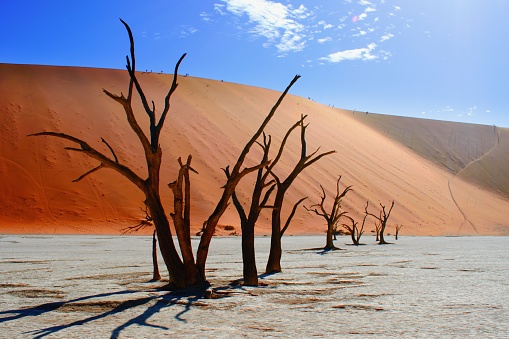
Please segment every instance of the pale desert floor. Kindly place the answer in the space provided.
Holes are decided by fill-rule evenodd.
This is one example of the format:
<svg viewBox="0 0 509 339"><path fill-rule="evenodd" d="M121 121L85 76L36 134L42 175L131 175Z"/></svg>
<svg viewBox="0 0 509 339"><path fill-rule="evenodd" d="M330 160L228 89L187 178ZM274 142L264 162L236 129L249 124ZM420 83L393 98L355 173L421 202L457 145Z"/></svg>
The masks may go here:
<svg viewBox="0 0 509 339"><path fill-rule="evenodd" d="M252 337L410 337L435 338L454 337L506 337L509 332L509 266L509 237L401 237L394 245L380 246L374 244L372 235L363 237L366 246L347 246L348 238L342 237L335 243L344 250L325 253L307 249L323 246L324 236L284 237L283 273L262 277L265 287L251 288L227 286L229 282L241 277L240 237L213 238L208 263L208 277L215 289L231 292L229 297L204 300L155 290L165 282L151 284L151 237L61 236L34 236L0 235L0 338L97 338ZM269 237L257 238L258 270L263 271L268 251Z"/></svg>

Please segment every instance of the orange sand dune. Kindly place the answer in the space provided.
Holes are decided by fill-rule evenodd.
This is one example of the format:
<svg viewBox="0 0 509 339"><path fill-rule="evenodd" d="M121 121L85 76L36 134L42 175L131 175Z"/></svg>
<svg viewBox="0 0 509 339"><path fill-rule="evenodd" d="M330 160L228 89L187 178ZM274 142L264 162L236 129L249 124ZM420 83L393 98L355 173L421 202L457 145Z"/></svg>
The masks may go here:
<svg viewBox="0 0 509 339"><path fill-rule="evenodd" d="M287 209L301 197L308 196L307 206L319 201L321 183L332 196L338 174L343 176L342 183L354 187L342 206L357 219L361 218L366 200L370 201L372 210L381 202L386 205L396 200L389 224L403 224L402 234L422 235L509 234L509 224L504 213L509 207L509 181L507 175L509 138L508 129L397 117L389 117L335 109L289 94L266 131L272 136L274 154L286 130L304 114L308 114L307 145L310 152L320 146L322 151L337 150L336 154L328 156L304 171L287 194ZM70 182L98 164L78 153L64 150L73 143L49 137L26 137L31 133L42 131L64 132L85 140L108 155L108 150L100 140L101 136L113 147L121 163L128 165L143 177L146 170L140 145L127 123L121 107L102 93L102 87L118 94L127 90L128 78L125 71L101 69L0 64L0 121L2 128L0 139L0 233L119 233L122 228L136 223L145 216L141 210L143 197L135 186L112 170L103 169L76 183ZM162 197L169 213L171 209L171 192L165 185L174 180L178 166L175 159L193 154L193 166L200 174L192 174L192 220L194 229L198 230L219 199L224 178L221 168L233 164L246 141L257 128L280 94L266 89L198 78L179 77L179 87L171 101L172 107L161 140L164 155L162 177ZM159 107L172 79L170 75L141 73L139 78L149 99ZM300 208L288 233L323 233L326 227L323 220ZM300 153L300 137L296 132L288 142L287 151L275 171L281 176L290 171ZM221 224L233 225L239 233L239 219L231 206L221 220ZM253 176L240 183L239 198L247 204ZM257 234L269 234L269 214L265 212L260 219ZM260 159L260 150L254 149L248 160L251 165ZM147 126L147 116L137 105L140 124ZM370 220L367 232L374 228Z"/></svg>

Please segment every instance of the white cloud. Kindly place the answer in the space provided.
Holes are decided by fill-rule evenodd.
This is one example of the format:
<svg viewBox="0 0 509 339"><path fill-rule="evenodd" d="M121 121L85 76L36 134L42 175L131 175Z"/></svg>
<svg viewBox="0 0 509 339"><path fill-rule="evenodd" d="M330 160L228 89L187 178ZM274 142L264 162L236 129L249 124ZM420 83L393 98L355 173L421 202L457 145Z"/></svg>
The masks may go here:
<svg viewBox="0 0 509 339"><path fill-rule="evenodd" d="M367 46L368 47L362 48L342 51L330 54L326 57L322 57L318 60L323 60L332 63L337 63L346 60L357 60L362 59L360 60L369 61L374 60L378 57L370 53L378 46L374 43L372 43Z"/></svg>
<svg viewBox="0 0 509 339"><path fill-rule="evenodd" d="M394 6L394 10L399 11L401 10L401 7L399 6Z"/></svg>
<svg viewBox="0 0 509 339"><path fill-rule="evenodd" d="M362 36L363 36L367 34L367 32L363 30L358 30L360 31L356 34L351 35L355 37Z"/></svg>
<svg viewBox="0 0 509 339"><path fill-rule="evenodd" d="M326 21L322 20L321 19L318 23L318 25L324 26L323 27L324 30L329 29L334 27L332 24L328 24Z"/></svg>
<svg viewBox="0 0 509 339"><path fill-rule="evenodd" d="M225 13L224 10L225 6L221 4L214 4L214 10L221 14L222 15L226 15L226 11Z"/></svg>
<svg viewBox="0 0 509 339"><path fill-rule="evenodd" d="M311 13L304 5L300 5L296 10L292 5L284 5L280 3L268 0L221 0L226 3L226 10L238 16L248 15L249 23L253 25L249 32L257 36L265 37L268 41L264 46L269 46L274 44L280 53L300 51L304 49L306 44L304 32L306 28L299 20L309 17ZM219 11L223 9L219 6Z"/></svg>
<svg viewBox="0 0 509 339"><path fill-rule="evenodd" d="M186 37L198 32L198 29L195 28L191 26L185 25L181 25L180 28L180 37ZM156 33L156 35L159 35L159 33ZM160 37L156 37L157 40Z"/></svg>
<svg viewBox="0 0 509 339"><path fill-rule="evenodd" d="M331 37L327 37L325 38L321 38L316 41L321 44L322 44L326 42L332 41L332 38Z"/></svg>
<svg viewBox="0 0 509 339"><path fill-rule="evenodd" d="M357 18L357 20L364 20L368 15L368 13L373 12L374 12L377 10L373 7L367 7L362 14L360 14ZM369 2L368 4L370 4Z"/></svg>
<svg viewBox="0 0 509 339"><path fill-rule="evenodd" d="M367 6L372 5L372 3L366 0L361 0L358 2L360 5Z"/></svg>
<svg viewBox="0 0 509 339"><path fill-rule="evenodd" d="M395 36L391 33L387 33L380 38L380 42L382 42L390 39Z"/></svg>
<svg viewBox="0 0 509 339"><path fill-rule="evenodd" d="M205 12L202 12L199 14L203 21L207 21L206 22L211 20L210 18L210 14L209 14Z"/></svg>

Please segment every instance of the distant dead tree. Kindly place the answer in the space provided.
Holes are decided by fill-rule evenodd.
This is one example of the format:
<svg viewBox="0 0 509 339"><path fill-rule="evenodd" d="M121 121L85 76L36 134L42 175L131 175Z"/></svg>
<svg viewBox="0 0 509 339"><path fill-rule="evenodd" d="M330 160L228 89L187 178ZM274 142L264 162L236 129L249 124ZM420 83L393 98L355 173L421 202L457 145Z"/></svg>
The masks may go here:
<svg viewBox="0 0 509 339"><path fill-rule="evenodd" d="M150 104L137 78L135 65L134 40L130 27L121 19L128 33L130 42L130 56L126 56L126 67L130 78L127 95L117 95L103 89L104 93L123 107L128 123L138 138L143 148L147 166L147 177L143 179L127 166L121 163L109 143L100 138L112 154L112 159L82 140L67 134L55 132L40 132L30 136L52 136L76 143L80 147L66 147L67 150L82 153L100 162L100 164L74 180L76 182L103 168L111 168L125 177L145 194L145 202L155 227L160 247L160 251L170 276L170 285L177 289L195 285L203 286L207 284L205 272L206 261L211 240L218 222L228 205L236 186L244 176L268 165L269 161L250 167L243 168L244 161L252 146L259 137L293 84L297 81L300 76L295 76L249 141L245 145L223 188L223 194L209 218L205 221L195 261L190 245L189 194L190 185L189 176L191 169L191 156L184 165L179 158L180 168L177 181L169 185L176 199L172 216L180 246L181 258L174 243L168 218L160 198L160 171L163 152L159 143L159 138L170 107L170 99L178 86L177 81L178 67L186 55L182 54L175 67L172 84L164 100L164 106L159 118L156 117L156 107L154 101ZM132 105L134 91L140 98L143 108L149 119L149 135L146 134L136 119ZM182 202L177 201L182 196Z"/></svg>
<svg viewBox="0 0 509 339"><path fill-rule="evenodd" d="M154 227L153 222L151 217L147 210L147 205L143 211L145 215L144 219L141 219L140 223L132 226L128 226L122 229L121 230L122 234L133 233L137 232L148 227ZM153 272L153 276L152 281L157 281L161 280L161 276L159 271L157 253L157 245L156 230L154 230L152 237L152 254Z"/></svg>
<svg viewBox="0 0 509 339"><path fill-rule="evenodd" d="M380 230L381 226L380 227L380 222L376 221L374 221L375 230L374 231L376 234L376 241L378 242L380 238L379 239L380 234Z"/></svg>
<svg viewBox="0 0 509 339"><path fill-rule="evenodd" d="M360 245L360 239L364 232L364 228L366 219L368 215L366 214L365 214L363 219L362 224L359 228L357 225L359 224L354 219L347 215L345 217L350 220L351 224L351 226L348 224L342 224L342 225L349 233L351 237L353 244L356 246Z"/></svg>
<svg viewBox="0 0 509 339"><path fill-rule="evenodd" d="M300 158L289 175L283 181L271 169L270 173L276 182L276 194L274 200L272 213L271 244L269 256L266 267L266 273L273 273L281 271L281 266L282 246L281 239L285 232L288 228L297 208L307 197L302 198L294 204L292 210L283 227L282 226L281 217L282 209L286 192L291 186L294 181L302 171L316 162L325 156L335 153L334 150L322 153L317 155L319 148L307 156L307 147L305 133L308 126L304 124L304 116L301 115L300 127L301 151Z"/></svg>
<svg viewBox="0 0 509 339"><path fill-rule="evenodd" d="M399 232L403 226L402 224L396 224L395 227L395 240L399 240L398 239Z"/></svg>
<svg viewBox="0 0 509 339"><path fill-rule="evenodd" d="M394 200L393 200L390 208L387 212L386 210L386 206L385 206L380 203L381 209L378 216L369 212L368 211L369 201L366 205L365 210L365 214L373 217L379 222L380 228L379 232L377 232L377 233L379 237L379 244L388 244L384 239L384 234L390 214L394 206Z"/></svg>
<svg viewBox="0 0 509 339"><path fill-rule="evenodd" d="M340 188L340 184L341 176L339 176L336 186L336 194L333 199L332 206L328 213L325 206L326 194L325 190L322 185L320 185L322 192L321 200L320 203L314 204L309 207L305 207L306 210L313 212L317 215L322 217L326 220L327 224L326 243L324 250L334 250L339 249L333 245L333 238L335 231L342 216L346 216L347 212L341 210L341 201L351 189L352 186L347 186L341 193ZM350 218L352 221L354 220Z"/></svg>

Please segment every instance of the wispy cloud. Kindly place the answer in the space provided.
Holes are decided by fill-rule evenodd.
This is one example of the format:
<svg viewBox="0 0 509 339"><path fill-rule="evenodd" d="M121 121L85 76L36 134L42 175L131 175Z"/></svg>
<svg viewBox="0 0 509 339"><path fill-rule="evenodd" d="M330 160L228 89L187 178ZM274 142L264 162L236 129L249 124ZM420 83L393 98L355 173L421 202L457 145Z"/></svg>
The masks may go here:
<svg viewBox="0 0 509 339"><path fill-rule="evenodd" d="M313 50L319 53L314 60L326 61L334 63L346 60L387 60L393 55L388 51L382 49L382 45L388 40L393 39L401 33L395 30L401 28L399 20L403 21L403 17L395 16L390 17L388 13L399 11L399 7L381 0L342 0L343 4L347 4L346 9L334 12L328 11L325 5L317 5L311 8L301 5L292 5L293 1L273 0L216 0L214 7L214 12L225 17L220 20L215 20L204 13L199 15L206 21L224 21L229 16L234 20L235 26L243 36L247 34L257 39L263 47L276 49L279 57L284 57L293 52L309 51ZM330 54L320 53L321 45L332 43L340 43L344 46L341 51Z"/></svg>
<svg viewBox="0 0 509 339"><path fill-rule="evenodd" d="M246 15L249 19L249 24L252 26L249 31L253 35L266 38L267 42L263 45L266 47L273 45L277 48L279 53L283 53L299 51L303 50L306 46L305 33L306 27L299 21L311 15L310 11L302 4L297 9L290 5L286 5L277 2L266 0L221 0L226 4L225 9L235 15L240 17ZM220 14L224 13L223 7L216 5L215 8Z"/></svg>
<svg viewBox="0 0 509 339"><path fill-rule="evenodd" d="M332 38L330 37L325 37L327 38L323 38L317 39L317 42L321 44L331 41L332 41Z"/></svg>
<svg viewBox="0 0 509 339"><path fill-rule="evenodd" d="M181 25L180 28L180 37L186 37L190 35L195 34L199 30L191 26L185 25Z"/></svg>
<svg viewBox="0 0 509 339"><path fill-rule="evenodd" d="M372 53L377 46L375 43L370 43L367 47L342 51L330 54L325 57L321 57L320 60L327 61L331 63L336 63L347 60L356 60L360 59L366 61L373 60L378 57Z"/></svg>
<svg viewBox="0 0 509 339"><path fill-rule="evenodd" d="M199 14L202 19L202 20L206 22L211 21L210 14L205 12L202 12Z"/></svg>
<svg viewBox="0 0 509 339"><path fill-rule="evenodd" d="M470 116L475 116L475 113L477 109L477 106L475 106L467 108L467 116L472 117Z"/></svg>
<svg viewBox="0 0 509 339"><path fill-rule="evenodd" d="M394 34L390 33L387 33L380 38L380 42L383 42L390 39L394 37Z"/></svg>

